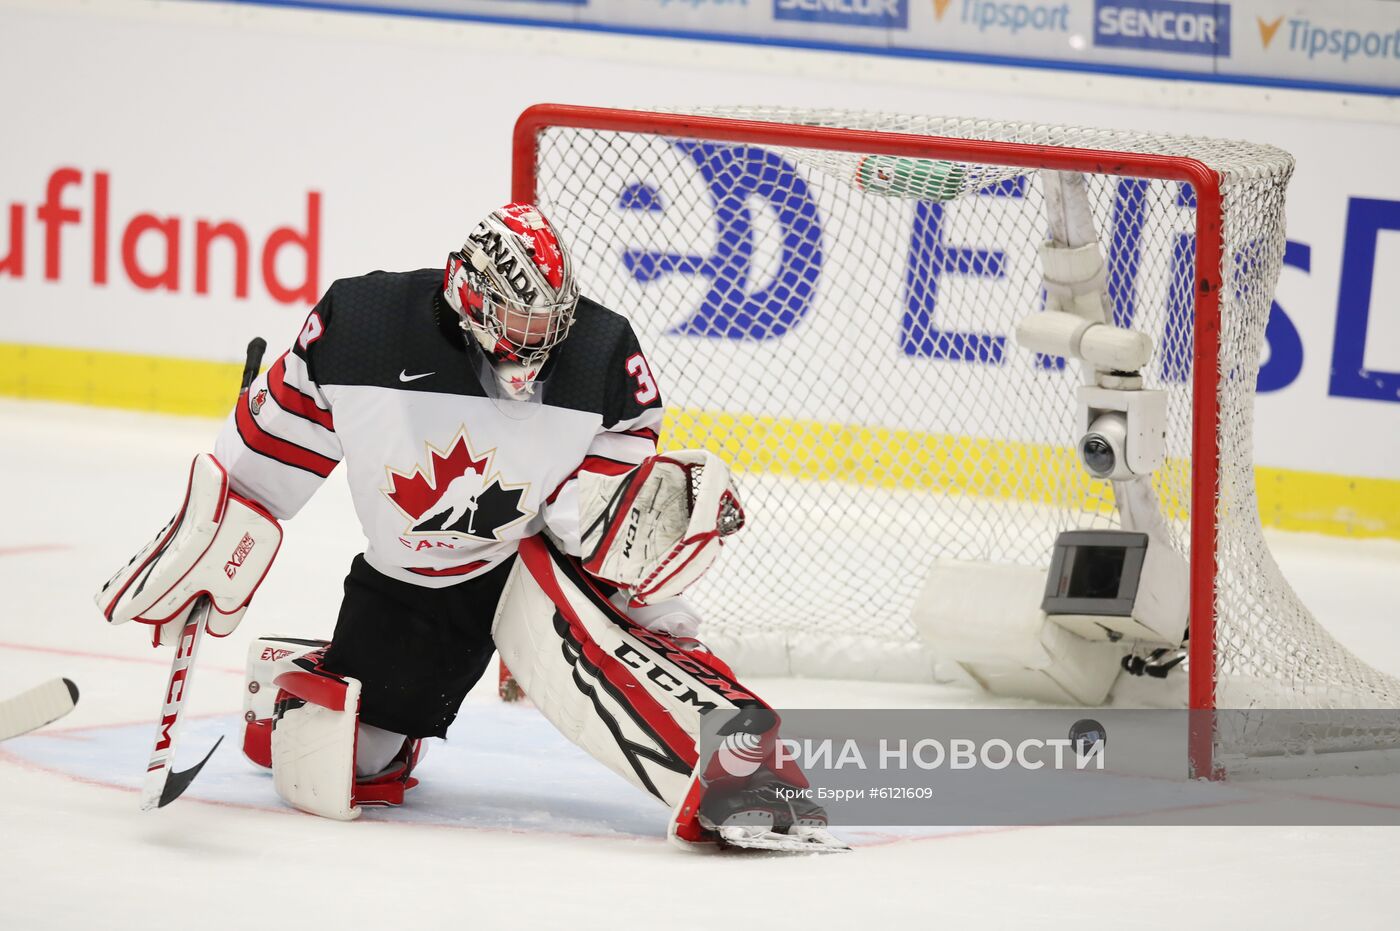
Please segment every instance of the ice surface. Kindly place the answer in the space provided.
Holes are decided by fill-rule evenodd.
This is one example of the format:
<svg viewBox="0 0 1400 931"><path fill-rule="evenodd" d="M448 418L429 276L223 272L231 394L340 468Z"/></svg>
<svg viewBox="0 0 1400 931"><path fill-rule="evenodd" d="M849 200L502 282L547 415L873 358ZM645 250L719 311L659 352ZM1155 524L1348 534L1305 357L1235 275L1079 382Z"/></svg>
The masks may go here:
<svg viewBox="0 0 1400 931"><path fill-rule="evenodd" d="M189 765L221 732L231 735L185 798L161 812L139 812L137 790L168 665L136 629L108 629L89 600L101 582L162 524L177 501L191 455L211 444L216 422L7 401L0 404L0 473L5 495L0 534L0 689L7 695L61 674L79 683L82 702L62 723L0 747L0 929L219 928L782 927L1185 927L1394 927L1386 889L1400 845L1400 833L1384 828L1062 827L974 829L890 829L846 835L860 849L845 856L794 858L690 854L665 844L666 811L563 741L530 707L500 705L488 682L471 695L447 742L434 742L409 805L343 824L302 815L281 806L266 775L245 763L236 749L242 659L249 640L260 634L330 635L345 569L361 541L342 479L336 475L290 526L281 556L244 624L227 640L206 640L193 676L180 765ZM1394 601L1400 544L1275 535L1270 540L1289 579L1327 627L1374 665L1400 673L1400 615ZM977 703L977 696L947 686L779 680L750 683L779 707L916 707Z"/></svg>

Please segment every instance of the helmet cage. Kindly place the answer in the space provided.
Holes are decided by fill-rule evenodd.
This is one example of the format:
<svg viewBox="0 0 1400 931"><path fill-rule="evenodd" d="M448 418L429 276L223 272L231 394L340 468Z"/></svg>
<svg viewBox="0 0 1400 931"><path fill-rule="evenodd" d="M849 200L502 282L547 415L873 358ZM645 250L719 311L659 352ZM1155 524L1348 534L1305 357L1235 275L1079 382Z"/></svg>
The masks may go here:
<svg viewBox="0 0 1400 931"><path fill-rule="evenodd" d="M448 274L449 284L448 295L463 317L462 329L472 331L482 345L498 359L525 365L543 364L550 351L566 337L573 323L578 297L577 283L570 277L553 300L538 300L528 303L502 293L485 274L477 270L468 256L460 251L451 253ZM524 340L510 336L512 330L525 334Z"/></svg>

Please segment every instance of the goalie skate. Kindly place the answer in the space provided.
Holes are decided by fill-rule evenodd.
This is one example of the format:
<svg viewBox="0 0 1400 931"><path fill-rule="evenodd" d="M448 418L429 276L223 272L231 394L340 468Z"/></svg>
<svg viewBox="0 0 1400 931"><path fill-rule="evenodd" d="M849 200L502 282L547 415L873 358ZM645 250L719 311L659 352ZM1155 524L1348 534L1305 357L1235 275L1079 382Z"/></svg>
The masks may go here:
<svg viewBox="0 0 1400 931"><path fill-rule="evenodd" d="M785 832L770 827L733 825L718 828L716 842L721 848L744 849L801 853L829 853L850 851L850 847L822 827L794 825Z"/></svg>
<svg viewBox="0 0 1400 931"><path fill-rule="evenodd" d="M778 790L794 787L767 773L737 791L716 790L697 777L685 802L679 807L669 833L673 840L689 844L713 843L722 849L750 849L782 852L815 853L840 852L852 849L827 831L827 815L822 807L801 796L784 795Z"/></svg>

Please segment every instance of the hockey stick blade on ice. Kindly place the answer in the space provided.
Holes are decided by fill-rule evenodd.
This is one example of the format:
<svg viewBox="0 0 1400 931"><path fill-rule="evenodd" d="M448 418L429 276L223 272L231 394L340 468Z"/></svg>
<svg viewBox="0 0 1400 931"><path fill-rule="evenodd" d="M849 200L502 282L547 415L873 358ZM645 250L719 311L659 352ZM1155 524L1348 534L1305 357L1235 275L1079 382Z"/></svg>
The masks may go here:
<svg viewBox="0 0 1400 931"><path fill-rule="evenodd" d="M0 741L25 734L60 719L71 711L78 702L79 692L75 684L67 678L56 678L0 702Z"/></svg>
<svg viewBox="0 0 1400 931"><path fill-rule="evenodd" d="M169 771L155 808L163 807L180 796L199 773L221 744L223 739L222 734L200 762L190 769L183 771Z"/></svg>
<svg viewBox="0 0 1400 931"><path fill-rule="evenodd" d="M221 744L223 735L195 766L183 771L174 770L175 747L179 722L188 688L189 677L199 644L203 637L212 605L207 597L201 596L196 602L181 632L177 643L154 745L148 764L141 795L141 809L146 810L164 807L182 795ZM255 338L248 344L245 366L241 378L240 398L257 376L267 343L260 338Z"/></svg>

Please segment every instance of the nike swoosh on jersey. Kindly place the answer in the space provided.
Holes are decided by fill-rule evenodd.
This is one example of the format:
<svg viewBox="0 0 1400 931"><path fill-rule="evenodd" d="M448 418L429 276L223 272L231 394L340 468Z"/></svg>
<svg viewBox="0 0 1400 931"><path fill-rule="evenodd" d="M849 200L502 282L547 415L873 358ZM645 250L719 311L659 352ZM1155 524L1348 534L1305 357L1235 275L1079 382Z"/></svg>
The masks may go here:
<svg viewBox="0 0 1400 931"><path fill-rule="evenodd" d="M429 372L412 375L408 375L406 370L401 370L399 377L400 382L410 382L436 373L434 372Z"/></svg>

